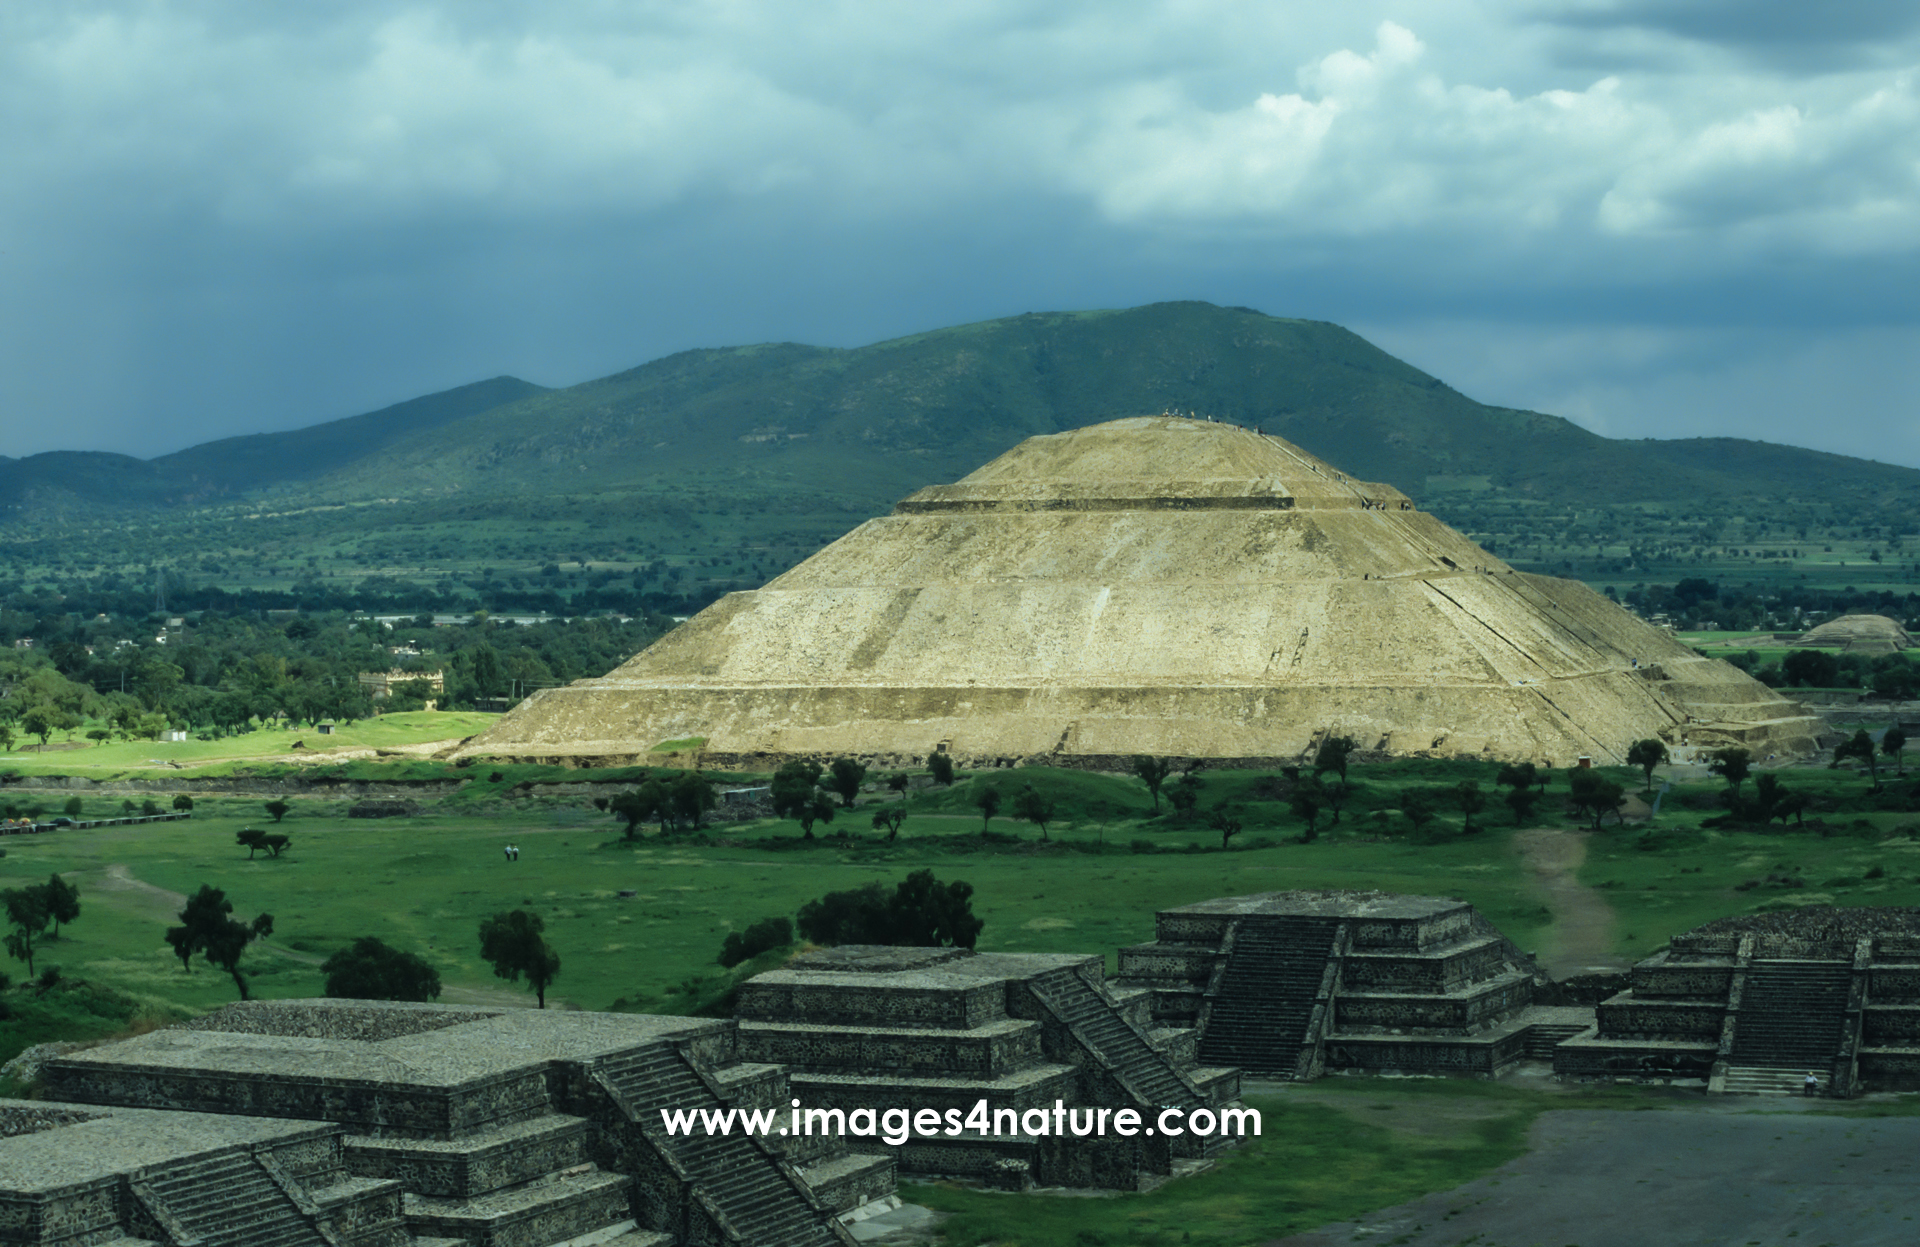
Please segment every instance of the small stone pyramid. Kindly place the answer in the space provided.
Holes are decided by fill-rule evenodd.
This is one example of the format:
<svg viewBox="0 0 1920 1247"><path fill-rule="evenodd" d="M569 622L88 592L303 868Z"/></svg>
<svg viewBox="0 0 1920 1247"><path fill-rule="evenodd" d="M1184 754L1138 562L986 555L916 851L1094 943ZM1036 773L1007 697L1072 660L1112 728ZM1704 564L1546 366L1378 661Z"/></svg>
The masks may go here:
<svg viewBox="0 0 1920 1247"><path fill-rule="evenodd" d="M1032 763L1116 769L1140 753L1248 765L1294 761L1330 731L1380 754L1616 763L1634 740L1657 736L1677 747L1749 746L1759 757L1812 752L1821 721L1726 663L1706 658L1576 582L1519 573L1386 486L1357 481L1284 440L1228 423L1166 416L1131 418L1028 440L955 484L924 488L758 590L728 595L607 676L537 693L462 750L467 755L608 765L642 761L663 742L702 738L702 765L764 769L788 757L850 755L898 765L944 748L962 765Z"/></svg>

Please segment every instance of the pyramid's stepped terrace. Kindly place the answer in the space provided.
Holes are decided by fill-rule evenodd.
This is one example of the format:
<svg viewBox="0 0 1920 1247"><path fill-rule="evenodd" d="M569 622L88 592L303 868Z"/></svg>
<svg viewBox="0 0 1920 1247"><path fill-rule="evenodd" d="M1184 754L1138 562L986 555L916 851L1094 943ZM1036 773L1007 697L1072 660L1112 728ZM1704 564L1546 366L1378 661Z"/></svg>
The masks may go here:
<svg viewBox="0 0 1920 1247"><path fill-rule="evenodd" d="M1354 481L1282 440L1226 424L1164 417L1130 419L1030 440L956 484L925 488L757 591L729 595L608 676L537 694L464 749L465 754L550 759L633 760L667 739L705 738L707 763L764 766L786 757L845 753L905 761L945 746L961 763L1024 760L1099 767L1139 753L1244 762L1292 760L1329 728L1389 754L1618 761L1633 740L1658 736L1679 747L1740 743L1771 754L1810 752L1820 721L1730 666L1704 657L1576 583L1518 573L1386 486Z"/></svg>
<svg viewBox="0 0 1920 1247"><path fill-rule="evenodd" d="M78 1114L164 1121L181 1156L208 1152L208 1163L155 1175L140 1156L107 1164L98 1182L152 1186L161 1234L123 1227L123 1233L186 1247L191 1242L346 1247L543 1247L587 1241L637 1247L703 1244L715 1247L844 1247L853 1241L837 1218L892 1194L895 1165L889 1155L852 1153L841 1137L810 1139L802 1156L755 1135L669 1134L661 1112L784 1106L791 1093L784 1068L738 1060L734 1022L682 1018L313 1000L231 1005L189 1025L61 1057L42 1068L42 1086ZM226 1145L234 1133L287 1131L332 1152L256 1173ZM48 1172L12 1142L0 1152L0 1218L17 1195L7 1177L46 1184ZM46 1233L11 1238L0 1219L0 1241L54 1244L97 1241ZM84 1147L86 1141L56 1122L44 1146ZM223 1200L242 1186L262 1192L259 1200Z"/></svg>

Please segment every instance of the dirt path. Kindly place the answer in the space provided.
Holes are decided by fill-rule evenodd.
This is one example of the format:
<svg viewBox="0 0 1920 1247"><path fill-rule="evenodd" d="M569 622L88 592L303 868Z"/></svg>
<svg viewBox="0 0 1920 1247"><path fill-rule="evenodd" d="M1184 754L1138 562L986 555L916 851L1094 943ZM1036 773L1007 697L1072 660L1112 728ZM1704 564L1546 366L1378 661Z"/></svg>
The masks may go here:
<svg viewBox="0 0 1920 1247"><path fill-rule="evenodd" d="M186 903L186 896L137 879L132 876L128 864L115 863L107 866L97 886L101 891L133 893L149 899L157 904L176 911Z"/></svg>
<svg viewBox="0 0 1920 1247"><path fill-rule="evenodd" d="M1586 833L1547 828L1517 832L1515 839L1535 889L1555 917L1544 935L1540 958L1542 966L1556 979L1579 973L1623 970L1632 963L1612 953L1616 916L1601 893L1579 882L1576 874L1586 855Z"/></svg>

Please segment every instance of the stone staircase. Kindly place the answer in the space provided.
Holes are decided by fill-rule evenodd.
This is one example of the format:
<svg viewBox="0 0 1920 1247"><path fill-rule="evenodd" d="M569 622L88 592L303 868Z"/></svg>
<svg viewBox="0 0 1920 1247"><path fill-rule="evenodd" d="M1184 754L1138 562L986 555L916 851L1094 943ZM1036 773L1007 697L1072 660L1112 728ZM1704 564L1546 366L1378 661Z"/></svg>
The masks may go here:
<svg viewBox="0 0 1920 1247"><path fill-rule="evenodd" d="M1770 1095L1798 1095L1803 1093L1804 1080L1808 1070L1819 1068L1814 1066L1778 1067L1744 1066L1735 1065L1729 1068L1722 1089L1727 1094ZM1827 1081L1826 1073L1823 1068L1820 1072L1821 1089L1824 1093Z"/></svg>
<svg viewBox="0 0 1920 1247"><path fill-rule="evenodd" d="M1200 1048L1201 1060L1209 1066L1235 1066L1253 1072L1291 1077L1295 1071L1334 938L1335 924L1321 920L1251 915L1241 920L1217 988L1211 991Z"/></svg>
<svg viewBox="0 0 1920 1247"><path fill-rule="evenodd" d="M1526 1037L1525 1056L1527 1060L1549 1062L1553 1060L1555 1046L1589 1029L1591 1025L1580 1023L1549 1023L1535 1022L1529 1026Z"/></svg>
<svg viewBox="0 0 1920 1247"><path fill-rule="evenodd" d="M691 1183L704 1193L743 1247L841 1247L852 1242L830 1210L814 1199L799 1176L762 1141L745 1133L668 1135L660 1119L661 1110L725 1109L730 1107L715 1094L671 1044L659 1044L595 1062L591 1070L610 1091L628 1117L654 1147L672 1158Z"/></svg>
<svg viewBox="0 0 1920 1247"><path fill-rule="evenodd" d="M235 1150L149 1171L134 1181L135 1191L171 1239L213 1247L334 1247L253 1155Z"/></svg>
<svg viewBox="0 0 1920 1247"><path fill-rule="evenodd" d="M1730 1066L1740 1068L1797 1068L1802 1079L1808 1070L1820 1071L1823 1081L1838 1053L1851 979L1850 967L1840 963L1755 960L1748 970L1735 1030Z"/></svg>
<svg viewBox="0 0 1920 1247"><path fill-rule="evenodd" d="M1207 1101L1170 1063L1139 1029L1130 1024L1100 992L1076 973L1062 972L1033 979L1031 992L1059 1018L1091 1053L1095 1054L1123 1087L1137 1100L1146 1105L1199 1107Z"/></svg>

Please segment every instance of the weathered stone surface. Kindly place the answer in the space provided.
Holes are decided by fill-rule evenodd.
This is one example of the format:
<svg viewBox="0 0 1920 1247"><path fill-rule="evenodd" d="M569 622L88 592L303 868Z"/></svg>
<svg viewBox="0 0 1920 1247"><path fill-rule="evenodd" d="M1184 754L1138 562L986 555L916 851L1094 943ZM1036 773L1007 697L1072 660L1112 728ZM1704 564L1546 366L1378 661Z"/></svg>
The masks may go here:
<svg viewBox="0 0 1920 1247"><path fill-rule="evenodd" d="M1384 754L1619 761L1632 740L1658 736L1679 747L1741 744L1768 754L1811 752L1819 721L1729 665L1703 657L1577 583L1518 573L1385 486L1354 481L1287 442L1226 424L1163 417L1129 419L1027 441L957 484L924 489L762 588L723 599L608 676L540 693L462 749L466 756L634 760L668 739L704 738L706 760L764 768L783 757L840 753L905 761L944 747L962 763L1033 761L1107 769L1138 753L1253 764L1295 759L1330 729Z"/></svg>

